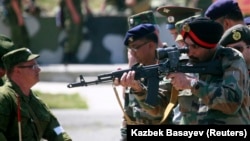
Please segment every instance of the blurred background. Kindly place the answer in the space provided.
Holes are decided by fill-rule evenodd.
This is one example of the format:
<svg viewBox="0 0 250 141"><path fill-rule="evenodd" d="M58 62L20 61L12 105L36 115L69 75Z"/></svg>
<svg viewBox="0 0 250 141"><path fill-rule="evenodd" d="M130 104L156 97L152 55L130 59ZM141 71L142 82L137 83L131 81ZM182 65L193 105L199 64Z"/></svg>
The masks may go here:
<svg viewBox="0 0 250 141"><path fill-rule="evenodd" d="M68 16L66 3L62 4L62 0L19 0L22 12L25 22L25 27L27 31L29 43L21 46L28 46L32 51L40 54L39 63L44 65L51 64L69 63L72 64L110 64L127 63L126 48L123 44L123 38L127 30L127 17L134 14L147 10L151 10L155 11L157 7L165 5L174 5L203 8L203 13L206 9L214 0L73 0L76 8L80 13L81 24L77 27L73 27L74 23L70 23L68 18L75 16ZM4 0L1 0L1 10L0 33L10 36L11 34L10 29L16 27L12 27L5 19L5 17L14 16L5 8L6 6ZM161 29L161 40L167 42L169 46L176 44L165 28L165 23L166 19L155 12L156 17ZM249 14L249 2L248 0L237 0L242 2L241 7ZM69 32L67 28L76 28ZM70 40L75 40L70 43L68 41ZM22 36L26 36L24 32Z"/></svg>

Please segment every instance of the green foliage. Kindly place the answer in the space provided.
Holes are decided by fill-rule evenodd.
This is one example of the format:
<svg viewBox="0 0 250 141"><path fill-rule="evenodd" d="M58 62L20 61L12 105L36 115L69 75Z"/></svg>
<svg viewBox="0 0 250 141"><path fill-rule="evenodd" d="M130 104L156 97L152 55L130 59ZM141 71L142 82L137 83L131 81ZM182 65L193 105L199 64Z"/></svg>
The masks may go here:
<svg viewBox="0 0 250 141"><path fill-rule="evenodd" d="M37 95L39 97L50 107L48 108L55 109L87 109L88 107L86 100L80 96L80 95L76 93L72 94L59 94L43 93L39 91L34 91Z"/></svg>

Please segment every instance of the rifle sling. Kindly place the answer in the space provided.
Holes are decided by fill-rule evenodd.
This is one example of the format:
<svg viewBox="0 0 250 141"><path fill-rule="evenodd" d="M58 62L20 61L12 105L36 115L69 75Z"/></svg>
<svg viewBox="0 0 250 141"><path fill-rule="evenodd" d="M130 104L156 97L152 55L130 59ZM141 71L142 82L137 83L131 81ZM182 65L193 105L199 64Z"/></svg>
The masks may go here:
<svg viewBox="0 0 250 141"><path fill-rule="evenodd" d="M136 123L132 121L129 117L126 112L125 112L120 99L116 88L113 84L113 89L115 93L118 103L124 115L124 119L125 118L127 123L131 125L131 124L135 124Z"/></svg>
<svg viewBox="0 0 250 141"><path fill-rule="evenodd" d="M178 92L174 87L172 87L170 101L165 110L164 113L162 120L160 121L160 125L161 124L165 121L175 105L177 103L178 99L178 94L179 90Z"/></svg>

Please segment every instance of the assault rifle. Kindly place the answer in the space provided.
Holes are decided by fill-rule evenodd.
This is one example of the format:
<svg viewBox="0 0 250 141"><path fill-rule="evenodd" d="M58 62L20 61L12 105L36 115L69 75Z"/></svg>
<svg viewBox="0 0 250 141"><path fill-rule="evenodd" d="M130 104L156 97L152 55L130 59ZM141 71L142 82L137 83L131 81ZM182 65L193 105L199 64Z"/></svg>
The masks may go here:
<svg viewBox="0 0 250 141"><path fill-rule="evenodd" d="M156 58L160 60L165 59L167 59L162 63L138 67L133 67L130 69L120 70L114 71L110 73L101 74L97 76L97 80L86 82L83 77L84 76L80 75L80 82L72 83L68 84L68 88L78 87L81 86L85 86L107 82L113 81L115 77L116 78L121 78L124 72L135 71L135 78L136 80L147 79L147 96L145 102L147 104L152 107L156 106L158 102L157 99L157 95L159 86L159 82L161 78L165 77L168 73L173 72L194 73L205 74L218 75L222 75L221 66L221 62L217 61L202 63L197 64L190 66L183 64L179 63L179 58L181 53L185 53L189 50L185 48L184 49L180 49L176 47L169 47L165 48L158 48L156 51Z"/></svg>

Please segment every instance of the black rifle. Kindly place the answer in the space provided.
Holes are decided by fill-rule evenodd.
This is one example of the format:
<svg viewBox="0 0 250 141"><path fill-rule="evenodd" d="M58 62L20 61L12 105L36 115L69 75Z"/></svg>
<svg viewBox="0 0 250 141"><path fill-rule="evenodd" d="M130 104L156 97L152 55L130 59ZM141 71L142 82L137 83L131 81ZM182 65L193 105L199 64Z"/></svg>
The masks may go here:
<svg viewBox="0 0 250 141"><path fill-rule="evenodd" d="M68 84L68 88L70 88L82 86L87 86L92 84L96 84L113 81L115 77L116 78L121 78L124 72L135 71L135 78L136 80L147 79L147 96L145 102L147 104L152 107L156 106L158 102L157 99L157 95L159 86L159 82L161 78L166 76L168 73L173 72L194 73L205 74L218 75L222 75L221 63L220 61L216 61L197 64L190 66L183 64L179 63L179 59L180 53L189 51L186 49L179 49L175 47L168 47L166 48L160 48L156 50L156 55L157 59L163 59L168 58L162 63L138 67L132 67L131 69L119 70L110 73L102 74L101 74L97 76L97 80L86 82L83 77L84 76L80 75L80 82Z"/></svg>

